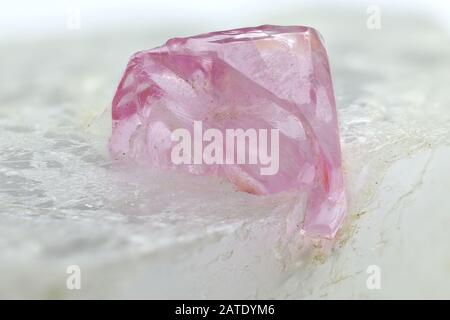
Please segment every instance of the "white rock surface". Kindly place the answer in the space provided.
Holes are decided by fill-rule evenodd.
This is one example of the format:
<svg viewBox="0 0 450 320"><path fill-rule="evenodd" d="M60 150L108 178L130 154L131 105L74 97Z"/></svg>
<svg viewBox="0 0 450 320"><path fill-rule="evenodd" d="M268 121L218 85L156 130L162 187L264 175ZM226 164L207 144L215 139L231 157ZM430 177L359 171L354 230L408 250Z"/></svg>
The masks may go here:
<svg viewBox="0 0 450 320"><path fill-rule="evenodd" d="M208 178L181 176L111 163L104 149L109 129L108 113L100 113L108 107L119 78L131 53L160 43L172 36L210 31L206 29L178 30L157 34L152 30L134 30L90 36L74 32L66 37L0 46L0 85L0 298L308 298L450 298L450 203L447 196L450 189L450 97L448 89L450 64L450 37L428 20L383 16L382 30L368 30L361 16L329 15L293 15L285 16L263 22L313 25L322 32L327 42L333 71L340 118L349 205L348 220L335 241L329 242L302 238L295 230L286 230L286 220L301 218L288 216L294 201L286 196L262 198L234 191L227 183ZM79 264L82 272L82 290L66 289L66 267ZM366 285L367 267L377 265L381 272L381 290L369 290ZM262 21L247 21L256 25Z"/></svg>

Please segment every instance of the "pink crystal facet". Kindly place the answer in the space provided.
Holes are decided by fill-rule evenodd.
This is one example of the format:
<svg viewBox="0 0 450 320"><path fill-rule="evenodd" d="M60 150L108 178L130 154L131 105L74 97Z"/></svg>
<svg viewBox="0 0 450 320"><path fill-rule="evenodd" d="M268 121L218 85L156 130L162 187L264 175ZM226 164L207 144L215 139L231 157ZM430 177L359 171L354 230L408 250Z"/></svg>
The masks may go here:
<svg viewBox="0 0 450 320"><path fill-rule="evenodd" d="M307 234L330 238L334 236L342 223L346 210L345 192L341 164L341 156L336 108L327 54L318 31L308 27L296 26L265 26L209 33L192 37L171 39L163 46L134 54L129 62L112 103L113 128L109 146L111 154L115 159L124 158L147 162L157 168L182 170L193 174L214 175L226 178L241 190L256 194L272 194L284 191L291 191L306 195L306 214L303 222L297 222ZM171 151L175 143L171 139L171 133L178 128L185 128L193 133L193 121L202 121L204 128L217 128L223 132L229 128L279 129L279 170L277 174L262 176L258 170L259 164L189 164L175 165L171 160Z"/></svg>

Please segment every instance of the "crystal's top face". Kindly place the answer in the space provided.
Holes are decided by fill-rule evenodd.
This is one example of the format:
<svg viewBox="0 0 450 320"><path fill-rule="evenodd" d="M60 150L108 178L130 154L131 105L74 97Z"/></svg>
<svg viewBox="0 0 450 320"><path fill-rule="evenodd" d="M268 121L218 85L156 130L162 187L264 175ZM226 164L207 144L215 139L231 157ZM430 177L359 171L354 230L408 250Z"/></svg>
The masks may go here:
<svg viewBox="0 0 450 320"><path fill-rule="evenodd" d="M293 189L307 195L306 212L303 228L308 233L332 238L341 224L346 210L336 109L327 55L320 36L314 29L299 26L285 27L267 25L258 27L217 32L186 38L170 39L164 46L133 54L112 103L113 130L110 142L110 152L116 158L129 158L148 163L156 167L182 170L195 174L207 174L220 176L229 180L241 190L257 194L270 194ZM270 133L274 128L279 130L278 170L272 175L261 175L262 162L249 163L250 156L260 152L262 138L252 147L248 137L245 153L247 162L214 163L210 164L200 161L180 164L173 161L173 147L179 143L173 140L174 131L181 128L198 138L199 133L194 127L194 122L201 123L201 135L209 129L215 129L224 135L223 149L214 151L226 154L225 140L227 129L255 130L259 133L267 131L270 151ZM211 137L201 142L203 149L212 141Z"/></svg>

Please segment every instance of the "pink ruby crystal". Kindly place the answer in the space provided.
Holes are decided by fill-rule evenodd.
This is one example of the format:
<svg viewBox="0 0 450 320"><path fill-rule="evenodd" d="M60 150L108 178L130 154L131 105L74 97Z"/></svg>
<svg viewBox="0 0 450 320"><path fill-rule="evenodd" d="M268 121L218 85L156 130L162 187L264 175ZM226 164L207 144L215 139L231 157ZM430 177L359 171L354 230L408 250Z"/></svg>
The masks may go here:
<svg viewBox="0 0 450 320"><path fill-rule="evenodd" d="M300 26L265 26L246 28L211 33L185 38L170 39L161 47L136 53L132 56L116 92L112 105L113 128L109 146L111 154L115 159L124 158L145 162L155 167L166 169L177 169L196 174L221 176L229 180L240 190L262 195L290 191L307 195L306 214L303 222L297 222L307 234L331 238L335 235L342 223L346 210L345 192L341 163L341 156L336 108L327 54L318 31L311 28ZM175 142L171 138L171 134L175 129L184 128L193 133L193 121L201 121L204 128L217 128L223 132L229 128L279 129L279 171L273 175L260 175L260 164L174 164L170 156Z"/></svg>

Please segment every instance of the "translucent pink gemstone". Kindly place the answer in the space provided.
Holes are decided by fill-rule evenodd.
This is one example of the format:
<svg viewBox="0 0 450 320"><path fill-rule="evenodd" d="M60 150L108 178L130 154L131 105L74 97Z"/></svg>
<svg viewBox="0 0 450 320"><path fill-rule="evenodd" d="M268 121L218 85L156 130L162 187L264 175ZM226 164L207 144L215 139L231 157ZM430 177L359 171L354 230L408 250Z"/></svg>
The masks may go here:
<svg viewBox="0 0 450 320"><path fill-rule="evenodd" d="M306 233L330 238L334 236L342 223L346 211L345 190L343 180L339 134L335 102L327 54L318 31L308 27L296 26L288 27L265 25L264 26L209 33L192 37L171 39L163 46L134 54L129 62L112 103L113 128L110 143L110 152L115 159L125 158L148 163L157 168L182 170L193 174L216 175L226 178L241 190L256 194L272 194L290 190L307 196L305 220L298 223ZM175 165L171 160L171 150L175 143L171 139L171 132L178 128L185 128L193 133L193 121L202 121L204 130L215 127L223 131L230 128L279 129L279 172L274 175L260 175L259 164L189 164Z"/></svg>

